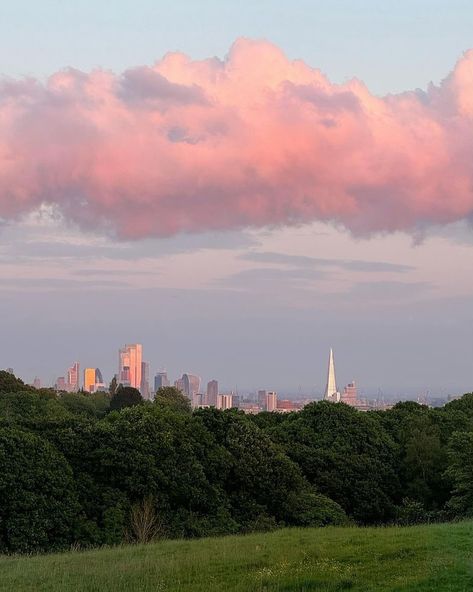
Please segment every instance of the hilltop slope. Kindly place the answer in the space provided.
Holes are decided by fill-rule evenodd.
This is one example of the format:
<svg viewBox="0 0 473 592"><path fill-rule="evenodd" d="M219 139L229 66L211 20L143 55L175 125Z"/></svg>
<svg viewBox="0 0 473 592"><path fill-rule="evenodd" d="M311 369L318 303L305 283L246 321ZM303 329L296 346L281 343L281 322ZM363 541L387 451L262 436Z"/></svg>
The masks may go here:
<svg viewBox="0 0 473 592"><path fill-rule="evenodd" d="M31 557L0 557L0 592L46 591L51 592L83 591L96 592L178 592L269 591L290 592L350 590L368 592L394 591L399 592L466 592L473 589L473 522L400 528L359 528L287 529L264 534L183 541L165 541L143 546L131 546Z"/></svg>

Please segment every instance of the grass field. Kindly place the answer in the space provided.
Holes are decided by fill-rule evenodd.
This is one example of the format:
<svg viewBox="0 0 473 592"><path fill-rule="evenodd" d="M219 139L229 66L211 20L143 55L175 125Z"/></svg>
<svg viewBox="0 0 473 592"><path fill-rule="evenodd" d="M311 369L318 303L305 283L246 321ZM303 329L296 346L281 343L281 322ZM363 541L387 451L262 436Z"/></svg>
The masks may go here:
<svg viewBox="0 0 473 592"><path fill-rule="evenodd" d="M0 557L0 592L42 591L59 592L75 591L104 592L191 592L262 591L295 592L352 590L366 591L473 592L473 522L401 528L362 529L358 528L288 529L265 534L186 541L165 541L154 544L29 557Z"/></svg>

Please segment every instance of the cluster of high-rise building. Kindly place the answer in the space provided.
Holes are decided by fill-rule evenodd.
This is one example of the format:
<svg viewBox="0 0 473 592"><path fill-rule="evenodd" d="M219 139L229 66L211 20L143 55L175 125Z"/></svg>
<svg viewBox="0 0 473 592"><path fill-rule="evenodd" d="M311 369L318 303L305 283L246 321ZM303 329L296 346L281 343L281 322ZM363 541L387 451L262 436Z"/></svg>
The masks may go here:
<svg viewBox="0 0 473 592"><path fill-rule="evenodd" d="M211 379L203 390L201 377L195 374L187 372L174 381L173 385L186 395L189 399L193 408L212 407L219 409L227 409L238 407L249 413L278 410L278 400L276 392L263 390L259 391L256 400L248 399L244 401L234 392L220 393L218 380ZM171 383L166 370L161 369L155 373L153 386L150 385L150 364L143 359L143 349L141 344L128 344L118 350L118 370L115 376L117 385L128 386L138 389L145 400L153 400L157 390L163 387L169 387ZM77 392L82 389L90 393L108 390L99 368L85 368L83 372L83 378L81 382L80 366L79 362L75 362L67 371L65 375L57 378L54 388L59 391L72 392ZM294 410L289 401L283 401L282 411ZM40 385L39 379L35 379L36 385Z"/></svg>
<svg viewBox="0 0 473 592"><path fill-rule="evenodd" d="M84 368L83 379L81 383L80 370L80 363L75 361L67 371L65 376L61 376L57 378L54 387L58 391L73 392L77 392L82 388L86 391L93 393L94 392L105 391L109 389L103 380L102 374L99 368ZM39 389L40 381L37 377L32 385Z"/></svg>
<svg viewBox="0 0 473 592"><path fill-rule="evenodd" d="M271 390L258 390L255 395L244 398L233 392L220 393L218 380L212 379L207 383L206 388L202 388L202 380L198 375L187 372L174 381L173 385L187 396L193 408L212 407L219 409L239 408L248 413L258 413L262 411L285 413L302 409L304 401L297 402L290 399L279 399L277 393ZM118 350L118 370L114 377L117 385L128 386L138 389L145 400L153 400L157 390L163 387L169 387L171 383L166 370L162 369L156 372L152 387L150 383L150 364L143 359L143 346L135 343L126 345ZM83 377L81 381L80 362L74 362L64 375L57 378L54 388L58 391L77 392L82 389L88 392L108 391L109 387L105 382L99 368L88 367L83 370ZM327 377L324 399L333 402L343 402L360 410L368 410L377 407L372 402L359 397L355 381L349 382L340 393L337 387L333 349L330 349L328 362ZM35 378L33 384L37 388L42 387L39 378ZM8 371L14 372L10 367Z"/></svg>

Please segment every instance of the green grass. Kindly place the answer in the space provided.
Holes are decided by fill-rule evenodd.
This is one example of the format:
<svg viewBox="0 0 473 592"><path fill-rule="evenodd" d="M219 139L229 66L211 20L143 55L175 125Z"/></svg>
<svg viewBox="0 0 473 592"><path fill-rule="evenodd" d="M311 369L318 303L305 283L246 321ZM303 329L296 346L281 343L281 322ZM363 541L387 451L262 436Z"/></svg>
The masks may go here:
<svg viewBox="0 0 473 592"><path fill-rule="evenodd" d="M31 557L0 557L0 592L44 591L59 592L77 591L100 592L224 592L228 591L257 592L369 591L473 592L473 522L403 528L365 528L286 529L271 533L187 541L165 541L148 545L123 547Z"/></svg>

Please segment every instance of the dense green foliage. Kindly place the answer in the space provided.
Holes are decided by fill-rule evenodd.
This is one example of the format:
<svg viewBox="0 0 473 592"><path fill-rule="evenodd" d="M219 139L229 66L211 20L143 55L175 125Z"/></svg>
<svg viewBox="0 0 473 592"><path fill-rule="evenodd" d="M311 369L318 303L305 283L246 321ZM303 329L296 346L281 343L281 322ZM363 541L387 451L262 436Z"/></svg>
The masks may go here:
<svg viewBox="0 0 473 592"><path fill-rule="evenodd" d="M471 568L471 541L473 537L473 522L463 522L454 524L439 524L400 528L364 528L284 529L269 533L201 539L192 541L168 540L146 545L137 545L33 557L0 557L0 592L74 592L78 591L125 592L337 592L345 590L357 592L466 592L473 589L473 574Z"/></svg>
<svg viewBox="0 0 473 592"><path fill-rule="evenodd" d="M120 385L115 391L111 397L110 404L110 410L119 410L124 408L142 404L143 400L139 391L132 387L126 386L124 387Z"/></svg>
<svg viewBox="0 0 473 592"><path fill-rule="evenodd" d="M158 537L198 537L265 530L288 526L317 526L335 524L411 524L473 516L473 393L436 410L413 403L400 403L387 412L361 413L343 404L312 403L298 413L247 416L240 412L205 409L192 412L186 398L172 387L159 390L153 403L143 401L136 389L118 387L114 394L55 393L47 389L37 390L0 371L0 552L18 552L64 548L72 544L87 546L120 543L127 540L142 541Z"/></svg>
<svg viewBox="0 0 473 592"><path fill-rule="evenodd" d="M162 387L157 390L154 400L154 404L163 408L166 408L187 413L191 413L191 404L189 398L184 395L178 388L169 386L167 387Z"/></svg>
<svg viewBox="0 0 473 592"><path fill-rule="evenodd" d="M69 543L76 512L79 510L76 500L72 471L62 455L47 442L37 436L20 430L4 428L0 430L0 548L21 551L33 551L59 548Z"/></svg>

